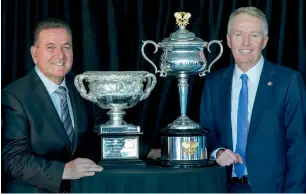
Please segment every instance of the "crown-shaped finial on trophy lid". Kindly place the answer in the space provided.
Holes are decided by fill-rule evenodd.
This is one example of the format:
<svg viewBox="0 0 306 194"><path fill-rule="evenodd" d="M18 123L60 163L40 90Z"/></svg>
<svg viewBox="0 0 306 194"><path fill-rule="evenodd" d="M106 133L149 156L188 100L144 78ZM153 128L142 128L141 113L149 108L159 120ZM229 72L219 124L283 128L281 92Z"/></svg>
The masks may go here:
<svg viewBox="0 0 306 194"><path fill-rule="evenodd" d="M195 38L195 34L191 32L189 32L186 28L186 27L189 23L189 19L191 18L191 14L188 12L175 12L174 15L176 19L176 23L179 27L179 28L176 32L172 33L171 32L170 39L172 41L187 41L192 40Z"/></svg>
<svg viewBox="0 0 306 194"><path fill-rule="evenodd" d="M191 16L191 14L187 12L175 12L174 17L175 15L176 21L176 23L181 29L186 27L189 23L189 20Z"/></svg>

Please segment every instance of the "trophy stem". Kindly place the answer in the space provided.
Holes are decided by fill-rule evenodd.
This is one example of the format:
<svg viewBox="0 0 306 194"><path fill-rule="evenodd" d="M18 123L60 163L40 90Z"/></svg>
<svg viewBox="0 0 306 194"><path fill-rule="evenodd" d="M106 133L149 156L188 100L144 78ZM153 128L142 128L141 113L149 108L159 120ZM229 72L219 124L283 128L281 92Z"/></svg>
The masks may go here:
<svg viewBox="0 0 306 194"><path fill-rule="evenodd" d="M106 123L114 126L116 126L123 125L127 123L123 120L123 118L126 113L126 112L121 109L115 108L107 112L108 116L109 114L110 120Z"/></svg>
<svg viewBox="0 0 306 194"><path fill-rule="evenodd" d="M188 74L183 74L185 73L177 75L178 83L179 92L180 102L180 108L181 116L185 117L186 115L187 104L188 90L189 85L188 84Z"/></svg>
<svg viewBox="0 0 306 194"><path fill-rule="evenodd" d="M178 80L179 83L178 83L180 102L180 108L181 114L175 121L170 124L169 123L167 129L177 129L181 130L194 129L200 129L200 125L192 120L188 117L186 111L187 107L188 87L189 87L188 82L188 78L189 78L188 74L184 73L181 73L176 76Z"/></svg>

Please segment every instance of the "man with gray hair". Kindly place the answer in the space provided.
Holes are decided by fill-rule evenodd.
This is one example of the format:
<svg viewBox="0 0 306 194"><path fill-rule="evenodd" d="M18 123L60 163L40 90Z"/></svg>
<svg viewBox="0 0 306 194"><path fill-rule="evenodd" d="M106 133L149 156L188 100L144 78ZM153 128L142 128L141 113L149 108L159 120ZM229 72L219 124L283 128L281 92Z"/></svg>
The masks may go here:
<svg viewBox="0 0 306 194"><path fill-rule="evenodd" d="M300 73L281 65L273 64L262 56L262 52L268 41L268 25L264 14L258 9L254 7L243 7L234 11L231 15L228 23L227 44L231 50L236 63L213 74L207 76L202 95L200 109L200 122L203 127L209 129L208 148L211 157L220 165L227 167L229 179L229 192L273 192L277 193L288 192L305 192L306 188L306 114L305 105L306 97L305 86Z"/></svg>

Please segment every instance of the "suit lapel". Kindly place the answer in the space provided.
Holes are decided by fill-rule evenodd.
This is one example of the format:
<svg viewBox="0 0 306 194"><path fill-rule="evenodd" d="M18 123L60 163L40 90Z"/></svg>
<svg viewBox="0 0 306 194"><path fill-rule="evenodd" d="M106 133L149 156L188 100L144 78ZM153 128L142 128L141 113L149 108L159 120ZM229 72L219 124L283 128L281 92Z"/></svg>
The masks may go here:
<svg viewBox="0 0 306 194"><path fill-rule="evenodd" d="M58 135L59 137L58 138L63 141L66 146L68 150L70 150L69 146L70 142L65 130L51 99L44 85L38 76L35 71L32 71L33 83L36 85L31 100L36 103L33 103L34 109L35 107L38 113L38 114L42 114L42 112L46 111L47 118L45 119L49 122L50 126L50 130L51 130L55 131Z"/></svg>
<svg viewBox="0 0 306 194"><path fill-rule="evenodd" d="M265 60L265 61L261 75L259 82L257 91L253 107L252 113L249 130L248 136L248 140L253 135L255 131L259 121L261 118L262 114L266 107L270 104L271 96L273 89L272 85L275 81L273 76L275 72L275 70L273 66L269 64L269 62Z"/></svg>
<svg viewBox="0 0 306 194"><path fill-rule="evenodd" d="M223 89L220 89L221 93L220 94L220 100L222 108L221 110L225 110L223 111L222 112L222 118L224 118L224 127L226 130L220 133L224 133L226 138L227 146L231 148L233 147L232 137L231 110L231 96L232 84L232 80L234 68L234 66L232 65L222 74L223 78L222 81L224 82L219 86L215 86Z"/></svg>

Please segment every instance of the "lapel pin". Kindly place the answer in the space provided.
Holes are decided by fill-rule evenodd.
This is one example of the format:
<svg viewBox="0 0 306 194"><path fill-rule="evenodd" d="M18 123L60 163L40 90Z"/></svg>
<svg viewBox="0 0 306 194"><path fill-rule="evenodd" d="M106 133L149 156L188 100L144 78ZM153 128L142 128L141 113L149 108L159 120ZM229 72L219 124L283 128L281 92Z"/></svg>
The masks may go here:
<svg viewBox="0 0 306 194"><path fill-rule="evenodd" d="M270 81L266 84L268 84L268 86L272 86L272 82Z"/></svg>

